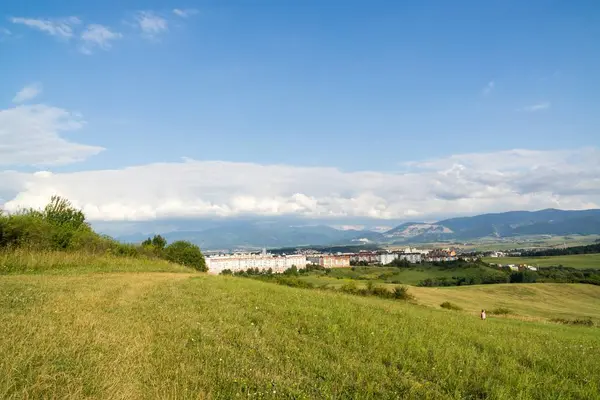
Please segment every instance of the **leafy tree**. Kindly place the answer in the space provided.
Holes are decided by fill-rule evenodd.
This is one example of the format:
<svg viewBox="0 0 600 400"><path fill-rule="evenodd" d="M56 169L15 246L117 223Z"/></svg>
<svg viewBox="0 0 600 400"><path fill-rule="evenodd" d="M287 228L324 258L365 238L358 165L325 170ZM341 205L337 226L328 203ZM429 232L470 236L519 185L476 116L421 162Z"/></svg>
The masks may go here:
<svg viewBox="0 0 600 400"><path fill-rule="evenodd" d="M152 250L159 252L162 252L165 248L167 244L167 242L165 238L160 235L155 235L152 238L148 238L141 243L142 247L147 249Z"/></svg>
<svg viewBox="0 0 600 400"><path fill-rule="evenodd" d="M73 207L69 200L62 198L59 196L53 195L50 202L45 208L42 213L43 218L53 225L57 226L66 227L73 229L77 229L85 225L85 216L83 212Z"/></svg>
<svg viewBox="0 0 600 400"><path fill-rule="evenodd" d="M155 235L152 239L152 245L157 249L162 250L166 247L167 243L166 239L164 238L160 235Z"/></svg>
<svg viewBox="0 0 600 400"><path fill-rule="evenodd" d="M165 255L168 260L182 265L190 267L202 272L206 272L208 270L204 256L199 247L187 241L176 241L165 247Z"/></svg>

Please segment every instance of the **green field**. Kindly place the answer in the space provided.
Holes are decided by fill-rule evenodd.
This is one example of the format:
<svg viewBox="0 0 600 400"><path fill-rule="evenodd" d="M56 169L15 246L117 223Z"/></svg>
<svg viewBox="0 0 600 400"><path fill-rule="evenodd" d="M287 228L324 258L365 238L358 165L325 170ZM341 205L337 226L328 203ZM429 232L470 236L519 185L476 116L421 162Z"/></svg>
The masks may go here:
<svg viewBox="0 0 600 400"><path fill-rule="evenodd" d="M373 266L359 266L351 268L334 268L327 274L321 271L316 271L300 276L300 279L307 281L318 287L339 287L346 283L353 281L359 284L362 282L371 281L378 283L400 284L415 285L424 280L430 278L450 278L454 276L464 277L475 276L480 276L484 274L490 274L494 275L501 274L497 269L481 266L470 268L446 268L429 265L415 265L408 268L387 267Z"/></svg>
<svg viewBox="0 0 600 400"><path fill-rule="evenodd" d="M579 268L587 268L600 269L600 254L582 254L578 255L555 256L545 257L512 257L490 258L485 258L484 261L490 263L513 264L527 264L535 266L544 267L562 265L566 267Z"/></svg>
<svg viewBox="0 0 600 400"><path fill-rule="evenodd" d="M600 239L600 235L576 235L560 236L537 235L510 237L499 238L486 237L466 242L455 241L422 243L409 245L411 247L415 246L421 248L438 248L453 247L468 251L490 251L509 250L517 248L534 250L534 249L557 248L589 245L596 243ZM389 245L384 247L393 250L397 250L407 248L408 244L399 244L397 245Z"/></svg>
<svg viewBox="0 0 600 400"><path fill-rule="evenodd" d="M79 268L70 263L60 271L48 269L52 262L37 270L31 261L26 274L0 275L0 398L110 398L123 399L160 398L295 398L329 398L350 399L373 398L455 399L472 398L509 399L583 398L600 398L600 338L599 329L492 317L482 322L471 312L454 312L397 301L348 295L331 291L296 289L249 279L182 272L181 268L164 263L126 261L135 272L122 272L126 268L115 260L99 259ZM557 315L578 315L581 306L595 296L569 284L569 297L583 296L575 311L558 310ZM422 290L434 291L463 289L412 288L419 302L426 303ZM476 291L468 295L473 310L484 302ZM531 304L545 302L536 294L531 297ZM146 269L174 272L141 272ZM111 272L110 262L118 272ZM554 289L548 285L549 297ZM488 296L503 296L500 292Z"/></svg>

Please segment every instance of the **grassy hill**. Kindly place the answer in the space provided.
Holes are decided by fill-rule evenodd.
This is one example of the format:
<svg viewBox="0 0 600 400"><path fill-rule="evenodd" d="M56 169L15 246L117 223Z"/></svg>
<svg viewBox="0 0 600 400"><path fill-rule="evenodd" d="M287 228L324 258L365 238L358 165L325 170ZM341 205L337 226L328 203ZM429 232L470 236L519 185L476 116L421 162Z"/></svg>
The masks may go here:
<svg viewBox="0 0 600 400"><path fill-rule="evenodd" d="M491 310L499 308L504 308L513 311L509 316L527 319L536 319L540 320L557 318L572 319L590 317L600 323L600 286L577 284L562 284L546 283L544 284L504 284L435 288L412 288L411 292L415 295L420 303L434 307L438 307L443 301L449 301L463 308L466 312L477 313L482 309Z"/></svg>
<svg viewBox="0 0 600 400"><path fill-rule="evenodd" d="M490 258L485 258L484 261L490 263L513 264L526 264L543 267L562 265L566 267L579 268L583 269L588 268L600 269L600 254L579 254L575 255L558 256L538 257L512 257Z"/></svg>
<svg viewBox="0 0 600 400"><path fill-rule="evenodd" d="M147 263L127 266L137 272L113 272L107 259L78 270L73 263L69 268L0 276L0 398L237 398L440 398L546 399L549 393L558 398L598 398L600 369L600 336L597 329L490 317L486 322L469 313L453 312L396 301L347 295L336 292L296 289L248 279L182 272L177 265ZM430 294L432 304L466 288L410 288L424 302L424 292L449 291L437 298ZM479 308L478 294L469 294L472 308ZM577 286L566 286L570 296L579 296ZM174 272L142 272L172 267ZM582 304L596 296L588 293L581 299ZM114 270L123 271L124 267L114 260Z"/></svg>

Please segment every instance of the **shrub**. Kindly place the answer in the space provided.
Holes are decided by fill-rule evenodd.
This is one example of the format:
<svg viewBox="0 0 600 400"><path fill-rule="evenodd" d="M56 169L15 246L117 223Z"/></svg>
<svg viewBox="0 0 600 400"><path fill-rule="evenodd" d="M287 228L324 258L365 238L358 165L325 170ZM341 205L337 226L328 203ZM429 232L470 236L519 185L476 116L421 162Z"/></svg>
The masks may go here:
<svg viewBox="0 0 600 400"><path fill-rule="evenodd" d="M350 282L345 284L339 289L343 292L351 294L358 294L359 291L356 284L354 282Z"/></svg>
<svg viewBox="0 0 600 400"><path fill-rule="evenodd" d="M229 269L225 269L223 270L222 270L220 274L223 275L233 275L233 272Z"/></svg>
<svg viewBox="0 0 600 400"><path fill-rule="evenodd" d="M391 298L393 297L393 293L388 290L387 288L380 286L374 286L370 293L375 296L385 298Z"/></svg>
<svg viewBox="0 0 600 400"><path fill-rule="evenodd" d="M513 314L513 311L507 308L499 307L501 308L497 308L490 311L489 312L490 315L506 315Z"/></svg>
<svg viewBox="0 0 600 400"><path fill-rule="evenodd" d="M293 265L289 268L287 269L282 273L285 275L294 276L299 276L298 269L295 265Z"/></svg>
<svg viewBox="0 0 600 400"><path fill-rule="evenodd" d="M205 259L199 247L187 241L176 241L165 247L165 255L168 260L182 265L190 267L202 272L206 272L208 269L206 265Z"/></svg>
<svg viewBox="0 0 600 400"><path fill-rule="evenodd" d="M290 286L288 287L305 288L314 288L314 285L310 282L305 281L294 277L285 277L281 276L276 279L276 282L281 285Z"/></svg>
<svg viewBox="0 0 600 400"><path fill-rule="evenodd" d="M595 326L594 322L593 321L590 317L585 317L587 318L577 318L573 320L564 319L560 318L551 319L551 322L553 322L562 324L567 325L574 325L591 327Z"/></svg>
<svg viewBox="0 0 600 400"><path fill-rule="evenodd" d="M396 286L394 289L393 294L393 298L395 299L408 301L409 300L414 300L414 296L408 292L408 287L406 286Z"/></svg>
<svg viewBox="0 0 600 400"><path fill-rule="evenodd" d="M510 276L510 283L534 283L537 281L538 275L537 273L533 271L525 270L526 271L513 272Z"/></svg>
<svg viewBox="0 0 600 400"><path fill-rule="evenodd" d="M442 308L450 310L454 310L459 311L463 310L463 308L453 303L446 301L440 304L441 309Z"/></svg>

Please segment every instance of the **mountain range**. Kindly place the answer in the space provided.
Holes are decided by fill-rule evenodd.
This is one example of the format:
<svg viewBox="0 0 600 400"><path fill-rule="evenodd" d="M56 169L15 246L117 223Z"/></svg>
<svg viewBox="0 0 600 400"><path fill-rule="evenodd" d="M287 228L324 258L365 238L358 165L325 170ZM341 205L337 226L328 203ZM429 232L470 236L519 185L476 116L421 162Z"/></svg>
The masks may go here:
<svg viewBox="0 0 600 400"><path fill-rule="evenodd" d="M530 235L541 235L600 234L600 209L574 211L568 210L546 209L538 211L516 211L447 219L433 223L417 222L406 222L385 232L381 232L364 229L337 229L325 224L315 225L292 224L279 221L243 221L214 224L199 230L189 229L160 232L168 241L181 240L188 240L207 250L218 249L227 250L243 248L263 248L344 245L373 243L386 244L422 243L438 241L471 240L489 237L502 238ZM138 242L146 238L147 234L136 233L117 237L128 242Z"/></svg>

